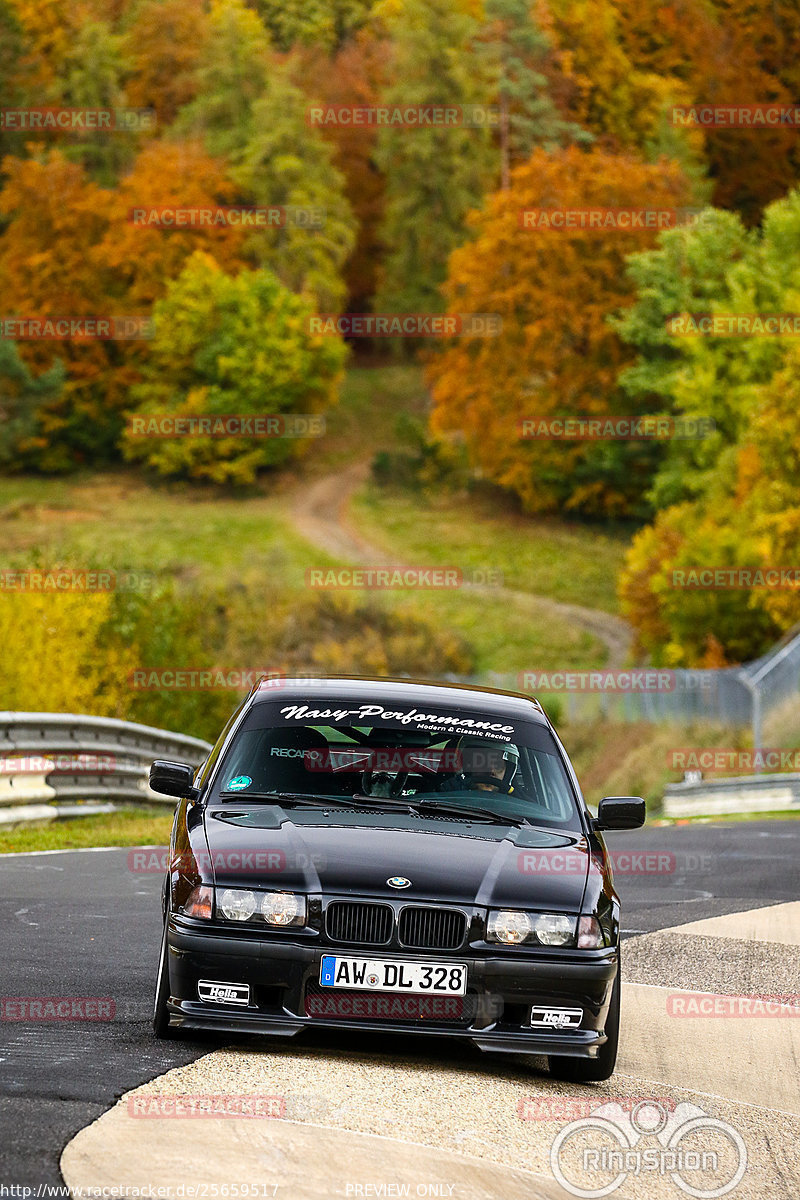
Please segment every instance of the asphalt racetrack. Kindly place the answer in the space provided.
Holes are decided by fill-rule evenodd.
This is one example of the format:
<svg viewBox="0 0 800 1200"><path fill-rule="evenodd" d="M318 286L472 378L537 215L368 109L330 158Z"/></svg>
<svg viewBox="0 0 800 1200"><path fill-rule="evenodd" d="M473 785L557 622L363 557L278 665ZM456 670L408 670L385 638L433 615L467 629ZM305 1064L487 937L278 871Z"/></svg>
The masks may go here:
<svg viewBox="0 0 800 1200"><path fill-rule="evenodd" d="M0 1021L0 1184L24 1187L61 1183L58 1161L67 1142L132 1088L225 1044L217 1037L158 1043L151 1034L150 1013L160 934L159 875L130 872L126 849L0 856L0 917L3 933L0 999L56 997L110 999L116 1008L113 1021ZM776 820L662 827L606 836L616 863L616 880L623 904L623 928L626 938L711 917L797 900L800 871L800 821ZM470 1057L473 1050L427 1040L426 1051L439 1064ZM354 1035L316 1034L304 1038L316 1047L352 1045ZM383 1039L377 1052L398 1052L410 1039ZM504 1071L503 1059L496 1059L497 1072Z"/></svg>

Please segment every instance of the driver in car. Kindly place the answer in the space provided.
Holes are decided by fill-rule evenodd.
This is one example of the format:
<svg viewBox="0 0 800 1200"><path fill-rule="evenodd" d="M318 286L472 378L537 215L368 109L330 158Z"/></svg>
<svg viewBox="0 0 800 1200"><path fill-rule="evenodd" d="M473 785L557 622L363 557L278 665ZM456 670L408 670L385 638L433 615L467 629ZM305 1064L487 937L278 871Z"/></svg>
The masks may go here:
<svg viewBox="0 0 800 1200"><path fill-rule="evenodd" d="M441 792L470 790L514 794L513 782L516 775L520 759L518 747L511 743L499 744L487 742L474 736L464 735L459 741L457 748L461 770L437 789Z"/></svg>

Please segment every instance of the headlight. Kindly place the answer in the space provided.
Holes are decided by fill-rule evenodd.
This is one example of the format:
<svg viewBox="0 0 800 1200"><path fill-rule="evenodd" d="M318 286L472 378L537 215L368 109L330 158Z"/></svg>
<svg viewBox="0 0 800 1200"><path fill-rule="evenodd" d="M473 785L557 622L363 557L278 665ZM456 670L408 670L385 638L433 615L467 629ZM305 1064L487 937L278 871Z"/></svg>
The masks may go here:
<svg viewBox="0 0 800 1200"><path fill-rule="evenodd" d="M260 917L269 925L274 927L303 926L306 921L306 900L305 896L284 892L263 893L240 889L226 889L222 893L218 903L219 911L227 920L242 923L247 922L260 923Z"/></svg>
<svg viewBox="0 0 800 1200"><path fill-rule="evenodd" d="M222 894L219 906L222 913L228 920L240 922L248 921L255 913L257 906L256 894L248 890L226 889Z"/></svg>
<svg viewBox="0 0 800 1200"><path fill-rule="evenodd" d="M552 946L574 945L576 922L576 918L565 914L539 914L508 910L498 910L489 912L487 927L487 939L510 945L517 945L525 943Z"/></svg>
<svg viewBox="0 0 800 1200"><path fill-rule="evenodd" d="M305 924L305 897L296 895L292 893L267 893L263 898L261 905L261 912L267 924L275 926L300 925Z"/></svg>
<svg viewBox="0 0 800 1200"><path fill-rule="evenodd" d="M488 934L490 939L507 944L519 944L526 941L531 934L532 926L529 916L523 912L502 910L489 914L488 925Z"/></svg>
<svg viewBox="0 0 800 1200"><path fill-rule="evenodd" d="M573 941L575 932L575 918L560 914L543 914L535 918L534 925L534 930L540 943L550 946L563 946L569 944Z"/></svg>

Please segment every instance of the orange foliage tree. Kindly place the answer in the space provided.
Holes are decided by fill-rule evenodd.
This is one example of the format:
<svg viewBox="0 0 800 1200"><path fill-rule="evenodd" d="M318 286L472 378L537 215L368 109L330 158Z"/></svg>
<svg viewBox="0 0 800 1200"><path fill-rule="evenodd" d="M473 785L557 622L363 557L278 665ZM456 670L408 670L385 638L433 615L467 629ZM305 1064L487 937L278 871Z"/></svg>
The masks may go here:
<svg viewBox="0 0 800 1200"><path fill-rule="evenodd" d="M78 164L68 162L57 150L39 159L4 161L9 180L0 196L0 211L10 222L0 242L0 291L13 299L8 316L147 316L154 301L161 298L193 252L202 248L230 272L246 265L240 251L243 235L239 228L162 228L132 223L132 210L171 205L206 207L231 201L235 193L220 164L197 145L158 142L147 145L118 189L99 188ZM58 470L114 455L129 387L138 380L148 343L140 341L32 341L19 344L23 360L36 371L49 369L56 360L63 360L68 376L62 395L41 407L38 432L18 447L20 462L44 470Z"/></svg>
<svg viewBox="0 0 800 1200"><path fill-rule="evenodd" d="M645 164L634 159L569 148L552 156L537 150L528 163L512 171L510 190L493 194L482 213L472 216L475 239L452 254L446 292L450 313L498 313L503 327L497 336L456 338L428 367L433 393L432 430L437 436L463 438L472 463L484 476L517 494L530 511L572 510L583 513L620 515L638 511L657 458L658 447L640 442L578 442L524 439L519 424L527 419L630 414L635 406L621 394L616 376L632 357L606 319L631 300L632 288L624 273L625 254L653 243L653 231L521 228L523 210L602 208L669 210L684 203L688 184L674 163Z"/></svg>
<svg viewBox="0 0 800 1200"><path fill-rule="evenodd" d="M181 106L195 98L198 89L197 71L209 34L205 0L143 0L133 9L132 18L125 31L124 50L130 73L126 89L129 104L138 107L155 108L159 127L173 122Z"/></svg>

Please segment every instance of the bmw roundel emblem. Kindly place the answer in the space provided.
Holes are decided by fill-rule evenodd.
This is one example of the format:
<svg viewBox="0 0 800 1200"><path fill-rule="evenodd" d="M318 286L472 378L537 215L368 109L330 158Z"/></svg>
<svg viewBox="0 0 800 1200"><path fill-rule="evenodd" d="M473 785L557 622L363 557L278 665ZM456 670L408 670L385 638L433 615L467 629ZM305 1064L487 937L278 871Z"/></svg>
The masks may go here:
<svg viewBox="0 0 800 1200"><path fill-rule="evenodd" d="M390 878L386 881L389 887L397 889L404 889L411 886L411 881L405 877L395 876Z"/></svg>

